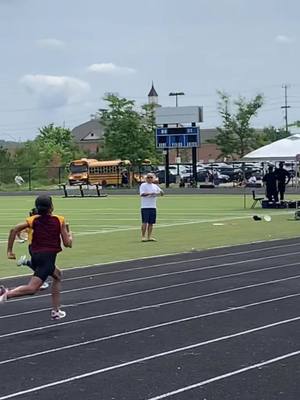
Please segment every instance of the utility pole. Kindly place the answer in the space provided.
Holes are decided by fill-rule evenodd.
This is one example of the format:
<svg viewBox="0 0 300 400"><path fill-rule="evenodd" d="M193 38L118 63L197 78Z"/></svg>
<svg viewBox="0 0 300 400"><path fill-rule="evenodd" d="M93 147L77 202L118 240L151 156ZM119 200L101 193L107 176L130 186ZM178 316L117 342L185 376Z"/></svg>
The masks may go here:
<svg viewBox="0 0 300 400"><path fill-rule="evenodd" d="M175 96L176 101L175 102L176 107L178 107L178 96L181 96L186 94L183 92L171 92L170 91L169 96ZM179 166L178 159L179 161L180 154L178 146L177 145L176 151L176 155L177 161L176 159L177 165L177 176L179 176ZM178 128L178 123L177 126Z"/></svg>
<svg viewBox="0 0 300 400"><path fill-rule="evenodd" d="M287 90L289 86L290 85L285 84L281 86L283 87L281 88L284 88L285 94L285 105L280 107L285 110L285 117L284 115L285 123L285 129L287 136L288 134L288 116L287 109L291 107L287 104Z"/></svg>

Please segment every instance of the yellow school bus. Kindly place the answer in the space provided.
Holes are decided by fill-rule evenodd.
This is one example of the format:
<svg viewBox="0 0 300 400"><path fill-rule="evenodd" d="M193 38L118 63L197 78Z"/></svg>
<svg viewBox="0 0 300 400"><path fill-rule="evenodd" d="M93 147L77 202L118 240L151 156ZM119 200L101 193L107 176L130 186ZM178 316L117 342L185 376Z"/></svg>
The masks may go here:
<svg viewBox="0 0 300 400"><path fill-rule="evenodd" d="M99 161L95 159L90 159L82 158L84 159L76 160L72 161L69 165L69 171L70 171L68 179L70 185L83 184L88 184L90 185L99 184L104 186L109 185L118 186L122 184L122 175L124 171L128 171L128 184L132 184L131 180L132 176L129 171L131 164L129 160L119 160L103 161Z"/></svg>

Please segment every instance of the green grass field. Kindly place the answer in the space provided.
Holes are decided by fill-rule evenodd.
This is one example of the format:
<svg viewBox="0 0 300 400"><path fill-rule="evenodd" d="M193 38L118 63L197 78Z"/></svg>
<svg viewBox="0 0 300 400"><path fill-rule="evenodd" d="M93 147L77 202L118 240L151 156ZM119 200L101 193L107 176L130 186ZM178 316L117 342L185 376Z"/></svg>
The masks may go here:
<svg viewBox="0 0 300 400"><path fill-rule="evenodd" d="M55 212L65 216L74 234L74 244L72 249L66 249L58 256L58 265L65 268L95 264L100 264L112 261L131 259L166 254L211 248L220 246L298 236L300 231L300 221L294 221L294 210L264 210L257 208L251 211L252 198L247 198L247 206L245 210L243 196L235 195L169 195L158 199L158 222L153 233L159 242L140 243L140 221L139 196L121 196L102 198L68 198L54 197ZM34 197L24 196L4 197L0 197L1 213L0 241L2 257L0 271L0 277L12 276L30 273L26 267L22 268L16 266L15 262L6 259L6 247L8 232L11 227L25 219L34 202ZM27 253L27 244L15 243L14 249L17 256ZM272 222L263 221L255 222L252 218L253 214L262 215L267 214L272 216Z"/></svg>

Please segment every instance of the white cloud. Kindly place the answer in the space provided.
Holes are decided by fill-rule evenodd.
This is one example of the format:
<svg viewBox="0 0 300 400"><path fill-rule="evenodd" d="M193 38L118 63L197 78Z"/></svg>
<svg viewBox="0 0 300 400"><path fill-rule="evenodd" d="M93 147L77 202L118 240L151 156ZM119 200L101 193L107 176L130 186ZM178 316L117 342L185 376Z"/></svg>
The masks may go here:
<svg viewBox="0 0 300 400"><path fill-rule="evenodd" d="M72 77L64 76L38 75L25 75L20 80L29 93L36 95L40 104L47 107L59 107L68 104L84 100L90 91L90 87L88 83L84 81Z"/></svg>
<svg viewBox="0 0 300 400"><path fill-rule="evenodd" d="M118 66L112 63L99 63L97 64L93 64L88 67L87 68L88 71L102 74L123 75L133 74L136 73L136 70L132 68Z"/></svg>
<svg viewBox="0 0 300 400"><path fill-rule="evenodd" d="M278 35L275 37L275 41L278 43L290 43L294 42L294 38L284 35Z"/></svg>
<svg viewBox="0 0 300 400"><path fill-rule="evenodd" d="M65 47L65 42L62 41L54 38L43 38L45 39L40 39L36 41L37 45L42 48L56 49L60 49Z"/></svg>

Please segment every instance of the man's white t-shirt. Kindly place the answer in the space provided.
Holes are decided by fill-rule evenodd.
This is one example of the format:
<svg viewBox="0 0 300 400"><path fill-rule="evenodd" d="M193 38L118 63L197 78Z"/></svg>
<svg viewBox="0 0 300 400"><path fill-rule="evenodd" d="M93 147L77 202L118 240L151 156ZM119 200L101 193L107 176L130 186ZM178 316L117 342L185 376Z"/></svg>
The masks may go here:
<svg viewBox="0 0 300 400"><path fill-rule="evenodd" d="M141 196L141 208L156 208L157 195L159 195L162 191L159 187L158 185L151 183L142 183L139 190L140 194L140 195L148 193L152 193L154 195L150 196Z"/></svg>
<svg viewBox="0 0 300 400"><path fill-rule="evenodd" d="M20 186L21 185L25 182L24 181L22 177L18 175L16 175L15 178L15 183Z"/></svg>

